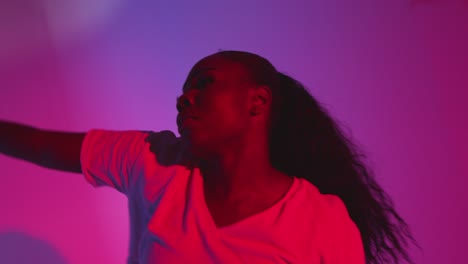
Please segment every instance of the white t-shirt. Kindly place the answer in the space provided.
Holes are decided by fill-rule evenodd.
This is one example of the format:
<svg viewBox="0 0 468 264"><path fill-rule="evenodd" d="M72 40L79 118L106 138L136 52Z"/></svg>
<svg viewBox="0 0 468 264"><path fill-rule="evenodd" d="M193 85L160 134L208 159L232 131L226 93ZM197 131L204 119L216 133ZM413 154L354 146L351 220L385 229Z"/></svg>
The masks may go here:
<svg viewBox="0 0 468 264"><path fill-rule="evenodd" d="M280 263L303 264L365 264L364 250L359 230L349 216L344 204L338 196L321 194L316 187L304 179L295 177L292 187L282 199L271 207L259 213L228 226L217 228L205 203L203 192L203 179L198 168L192 162L180 139L168 130L157 132L92 130L87 133L82 146L81 156L82 170L87 180L94 186L106 185L116 189L128 197L131 230L129 255L127 263L136 264L221 263L233 264L244 263L267 264Z"/></svg>

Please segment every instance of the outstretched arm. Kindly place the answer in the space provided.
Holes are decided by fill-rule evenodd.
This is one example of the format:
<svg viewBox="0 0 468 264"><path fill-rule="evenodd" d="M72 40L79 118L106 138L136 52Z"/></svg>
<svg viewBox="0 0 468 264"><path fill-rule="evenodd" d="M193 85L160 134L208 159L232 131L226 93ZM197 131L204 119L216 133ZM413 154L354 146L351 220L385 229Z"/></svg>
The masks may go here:
<svg viewBox="0 0 468 264"><path fill-rule="evenodd" d="M27 161L46 168L71 172L81 173L80 155L82 143L86 133L80 133L53 131L43 130L22 124L4 121L0 121L0 153L4 154L11 157Z"/></svg>

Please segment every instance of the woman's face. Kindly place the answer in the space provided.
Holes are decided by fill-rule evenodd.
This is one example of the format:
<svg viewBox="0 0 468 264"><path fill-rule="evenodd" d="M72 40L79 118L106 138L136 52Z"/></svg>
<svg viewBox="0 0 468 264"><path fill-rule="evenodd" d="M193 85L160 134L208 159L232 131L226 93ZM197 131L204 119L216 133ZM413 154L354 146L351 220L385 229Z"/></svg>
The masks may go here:
<svg viewBox="0 0 468 264"><path fill-rule="evenodd" d="M230 148L240 143L243 136L247 133L250 119L249 108L249 81L247 73L241 64L229 61L219 56L213 55L198 62L192 69L183 87L183 95L179 97L177 103L178 114L177 122L181 136L189 142L193 153L197 156L211 156L222 155L224 149Z"/></svg>

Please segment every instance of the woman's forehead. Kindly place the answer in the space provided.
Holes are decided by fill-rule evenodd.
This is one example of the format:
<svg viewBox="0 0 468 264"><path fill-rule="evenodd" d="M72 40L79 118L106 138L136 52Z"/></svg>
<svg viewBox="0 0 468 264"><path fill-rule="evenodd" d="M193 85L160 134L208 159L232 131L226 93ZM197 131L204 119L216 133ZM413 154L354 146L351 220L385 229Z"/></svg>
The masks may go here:
<svg viewBox="0 0 468 264"><path fill-rule="evenodd" d="M205 74L209 74L213 76L215 80L220 81L240 81L245 80L249 76L245 67L241 63L230 60L221 56L216 54L203 58L194 65L189 73L185 82L182 89L184 93L192 81L196 81L199 76L204 76Z"/></svg>
<svg viewBox="0 0 468 264"><path fill-rule="evenodd" d="M244 74L246 71L245 67L240 63L229 60L219 55L211 55L202 59L193 66L190 72L188 78L192 78L201 73L208 71L213 71L223 75L231 75Z"/></svg>

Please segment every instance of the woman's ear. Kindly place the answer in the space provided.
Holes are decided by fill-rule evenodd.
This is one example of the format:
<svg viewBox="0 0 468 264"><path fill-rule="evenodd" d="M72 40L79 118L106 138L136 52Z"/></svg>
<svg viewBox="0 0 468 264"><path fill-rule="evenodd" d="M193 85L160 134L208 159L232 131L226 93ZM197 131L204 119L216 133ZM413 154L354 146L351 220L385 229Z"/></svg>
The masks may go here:
<svg viewBox="0 0 468 264"><path fill-rule="evenodd" d="M253 98L252 105L250 111L251 115L257 115L268 110L271 104L272 100L272 96L270 88L267 86L258 86L253 92Z"/></svg>

